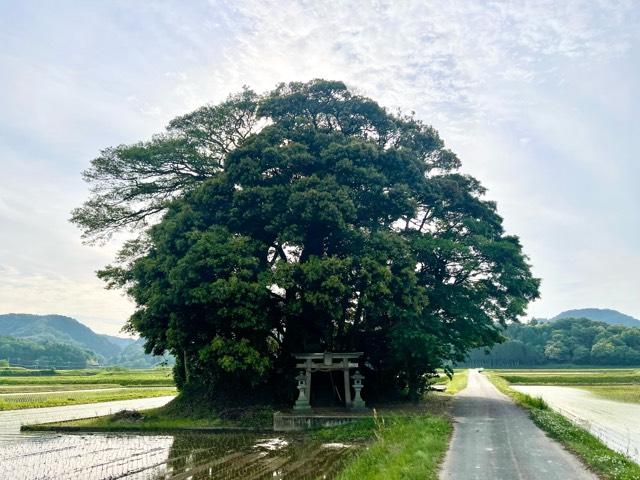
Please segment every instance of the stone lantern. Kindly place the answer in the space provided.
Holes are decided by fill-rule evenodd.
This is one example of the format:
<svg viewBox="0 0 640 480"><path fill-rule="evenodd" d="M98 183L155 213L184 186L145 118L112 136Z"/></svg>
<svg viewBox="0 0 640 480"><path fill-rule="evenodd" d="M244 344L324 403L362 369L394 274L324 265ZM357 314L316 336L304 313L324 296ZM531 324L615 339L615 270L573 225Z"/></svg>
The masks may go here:
<svg viewBox="0 0 640 480"><path fill-rule="evenodd" d="M355 392L354 399L352 405L352 410L364 410L366 407L365 403L361 396L361 391L363 387L362 381L365 377L357 370L352 376L353 382L353 387Z"/></svg>
<svg viewBox="0 0 640 480"><path fill-rule="evenodd" d="M310 405L309 400L306 395L307 384L306 379L306 375L302 372L297 376L295 377L297 381L297 387L299 391L298 399L296 401L294 406L294 410L310 410Z"/></svg>

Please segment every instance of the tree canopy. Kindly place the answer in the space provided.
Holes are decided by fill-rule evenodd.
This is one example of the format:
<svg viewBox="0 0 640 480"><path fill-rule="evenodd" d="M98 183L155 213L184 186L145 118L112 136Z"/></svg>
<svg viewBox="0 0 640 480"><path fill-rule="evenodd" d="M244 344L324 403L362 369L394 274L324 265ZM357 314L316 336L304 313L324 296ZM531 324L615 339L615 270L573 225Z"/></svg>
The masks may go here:
<svg viewBox="0 0 640 480"><path fill-rule="evenodd" d="M293 393L293 353L316 351L363 351L368 380L365 392L369 399L401 392L417 397L427 375L451 360L463 360L469 348L493 344L501 339L500 328L524 313L527 303L538 296L538 280L532 277L518 238L505 233L494 203L484 199L485 190L475 178L459 172L460 162L431 127L412 116L389 112L370 99L353 93L342 82L318 81L284 84L261 96L247 89L217 106L206 106L171 122L166 132L148 142L105 149L84 174L93 187L90 199L72 215L88 240L99 240L122 228L131 227L142 233L124 246L115 264L98 273L112 287L123 287L139 306L127 325L146 338L148 352L169 351L177 357L175 372L179 387L197 383L216 393L226 389Z"/></svg>
<svg viewBox="0 0 640 480"><path fill-rule="evenodd" d="M551 364L592 365L638 365L640 361L640 328L609 324L584 318L567 318L543 323L533 322L526 324L510 325L505 332L506 342L496 346L487 355L481 350L471 351L468 362L475 365L500 366L527 366Z"/></svg>
<svg viewBox="0 0 640 480"><path fill-rule="evenodd" d="M96 357L94 353L70 344L54 342L45 340L35 341L28 339L23 339L6 336L0 336L0 359L7 360L7 363L26 366L32 366L37 364L41 367L45 366L52 368L56 367L61 368L85 368L88 364L96 361Z"/></svg>

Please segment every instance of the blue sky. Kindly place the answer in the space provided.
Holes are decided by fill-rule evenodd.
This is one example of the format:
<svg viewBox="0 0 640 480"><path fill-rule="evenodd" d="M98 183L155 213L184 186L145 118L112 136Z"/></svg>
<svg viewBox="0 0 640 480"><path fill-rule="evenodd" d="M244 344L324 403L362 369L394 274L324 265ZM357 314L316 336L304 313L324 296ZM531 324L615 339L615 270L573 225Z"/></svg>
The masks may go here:
<svg viewBox="0 0 640 480"><path fill-rule="evenodd" d="M635 117L640 103L640 3L633 1L532 1L494 2L460 1L406 2L146 1L60 1L0 0L0 312L58 313L74 316L100 332L117 333L133 307L120 293L105 291L93 272L112 260L118 241L102 246L82 246L78 230L68 222L69 210L81 204L88 194L79 174L103 147L145 139L162 130L170 119L208 102L217 102L246 84L262 92L279 82L317 78L340 79L389 107L410 111L434 126L463 161L463 170L478 177L488 189L488 198L496 200L508 231L520 236L537 276L542 277L542 298L530 306L528 315L551 316L567 308L590 307L615 308L640 318L640 251L639 126Z"/></svg>

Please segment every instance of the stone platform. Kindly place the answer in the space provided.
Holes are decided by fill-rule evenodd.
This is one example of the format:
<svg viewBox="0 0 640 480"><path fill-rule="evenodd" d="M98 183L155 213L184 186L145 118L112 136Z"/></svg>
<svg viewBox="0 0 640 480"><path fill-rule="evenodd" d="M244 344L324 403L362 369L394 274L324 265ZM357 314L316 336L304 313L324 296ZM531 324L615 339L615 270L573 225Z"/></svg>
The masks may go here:
<svg viewBox="0 0 640 480"><path fill-rule="evenodd" d="M325 427L332 427L374 416L371 410L359 412L353 412L345 410L312 411L307 412L292 411L290 412L275 412L273 418L273 427L274 431L284 432L299 431Z"/></svg>

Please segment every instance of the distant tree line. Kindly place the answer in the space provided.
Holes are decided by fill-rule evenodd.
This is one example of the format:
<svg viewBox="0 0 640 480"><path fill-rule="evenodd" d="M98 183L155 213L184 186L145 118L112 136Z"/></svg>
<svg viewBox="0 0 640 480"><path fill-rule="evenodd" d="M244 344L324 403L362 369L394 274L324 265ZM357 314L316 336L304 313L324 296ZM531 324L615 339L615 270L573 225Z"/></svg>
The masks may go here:
<svg viewBox="0 0 640 480"><path fill-rule="evenodd" d="M504 343L495 345L487 354L487 349L475 349L471 351L466 363L470 365L495 366L530 366L551 364L600 365L640 365L640 329L635 327L627 327L619 325L611 325L582 318L577 319L572 318L543 323L534 320L528 324L512 324L504 332L506 339Z"/></svg>
<svg viewBox="0 0 640 480"><path fill-rule="evenodd" d="M57 367L62 367L69 366L75 368L86 368L88 364L96 362L96 357L94 353L88 350L80 348L70 344L47 341L34 341L6 336L0 336L0 357L3 361L2 364L16 364L28 366Z"/></svg>

